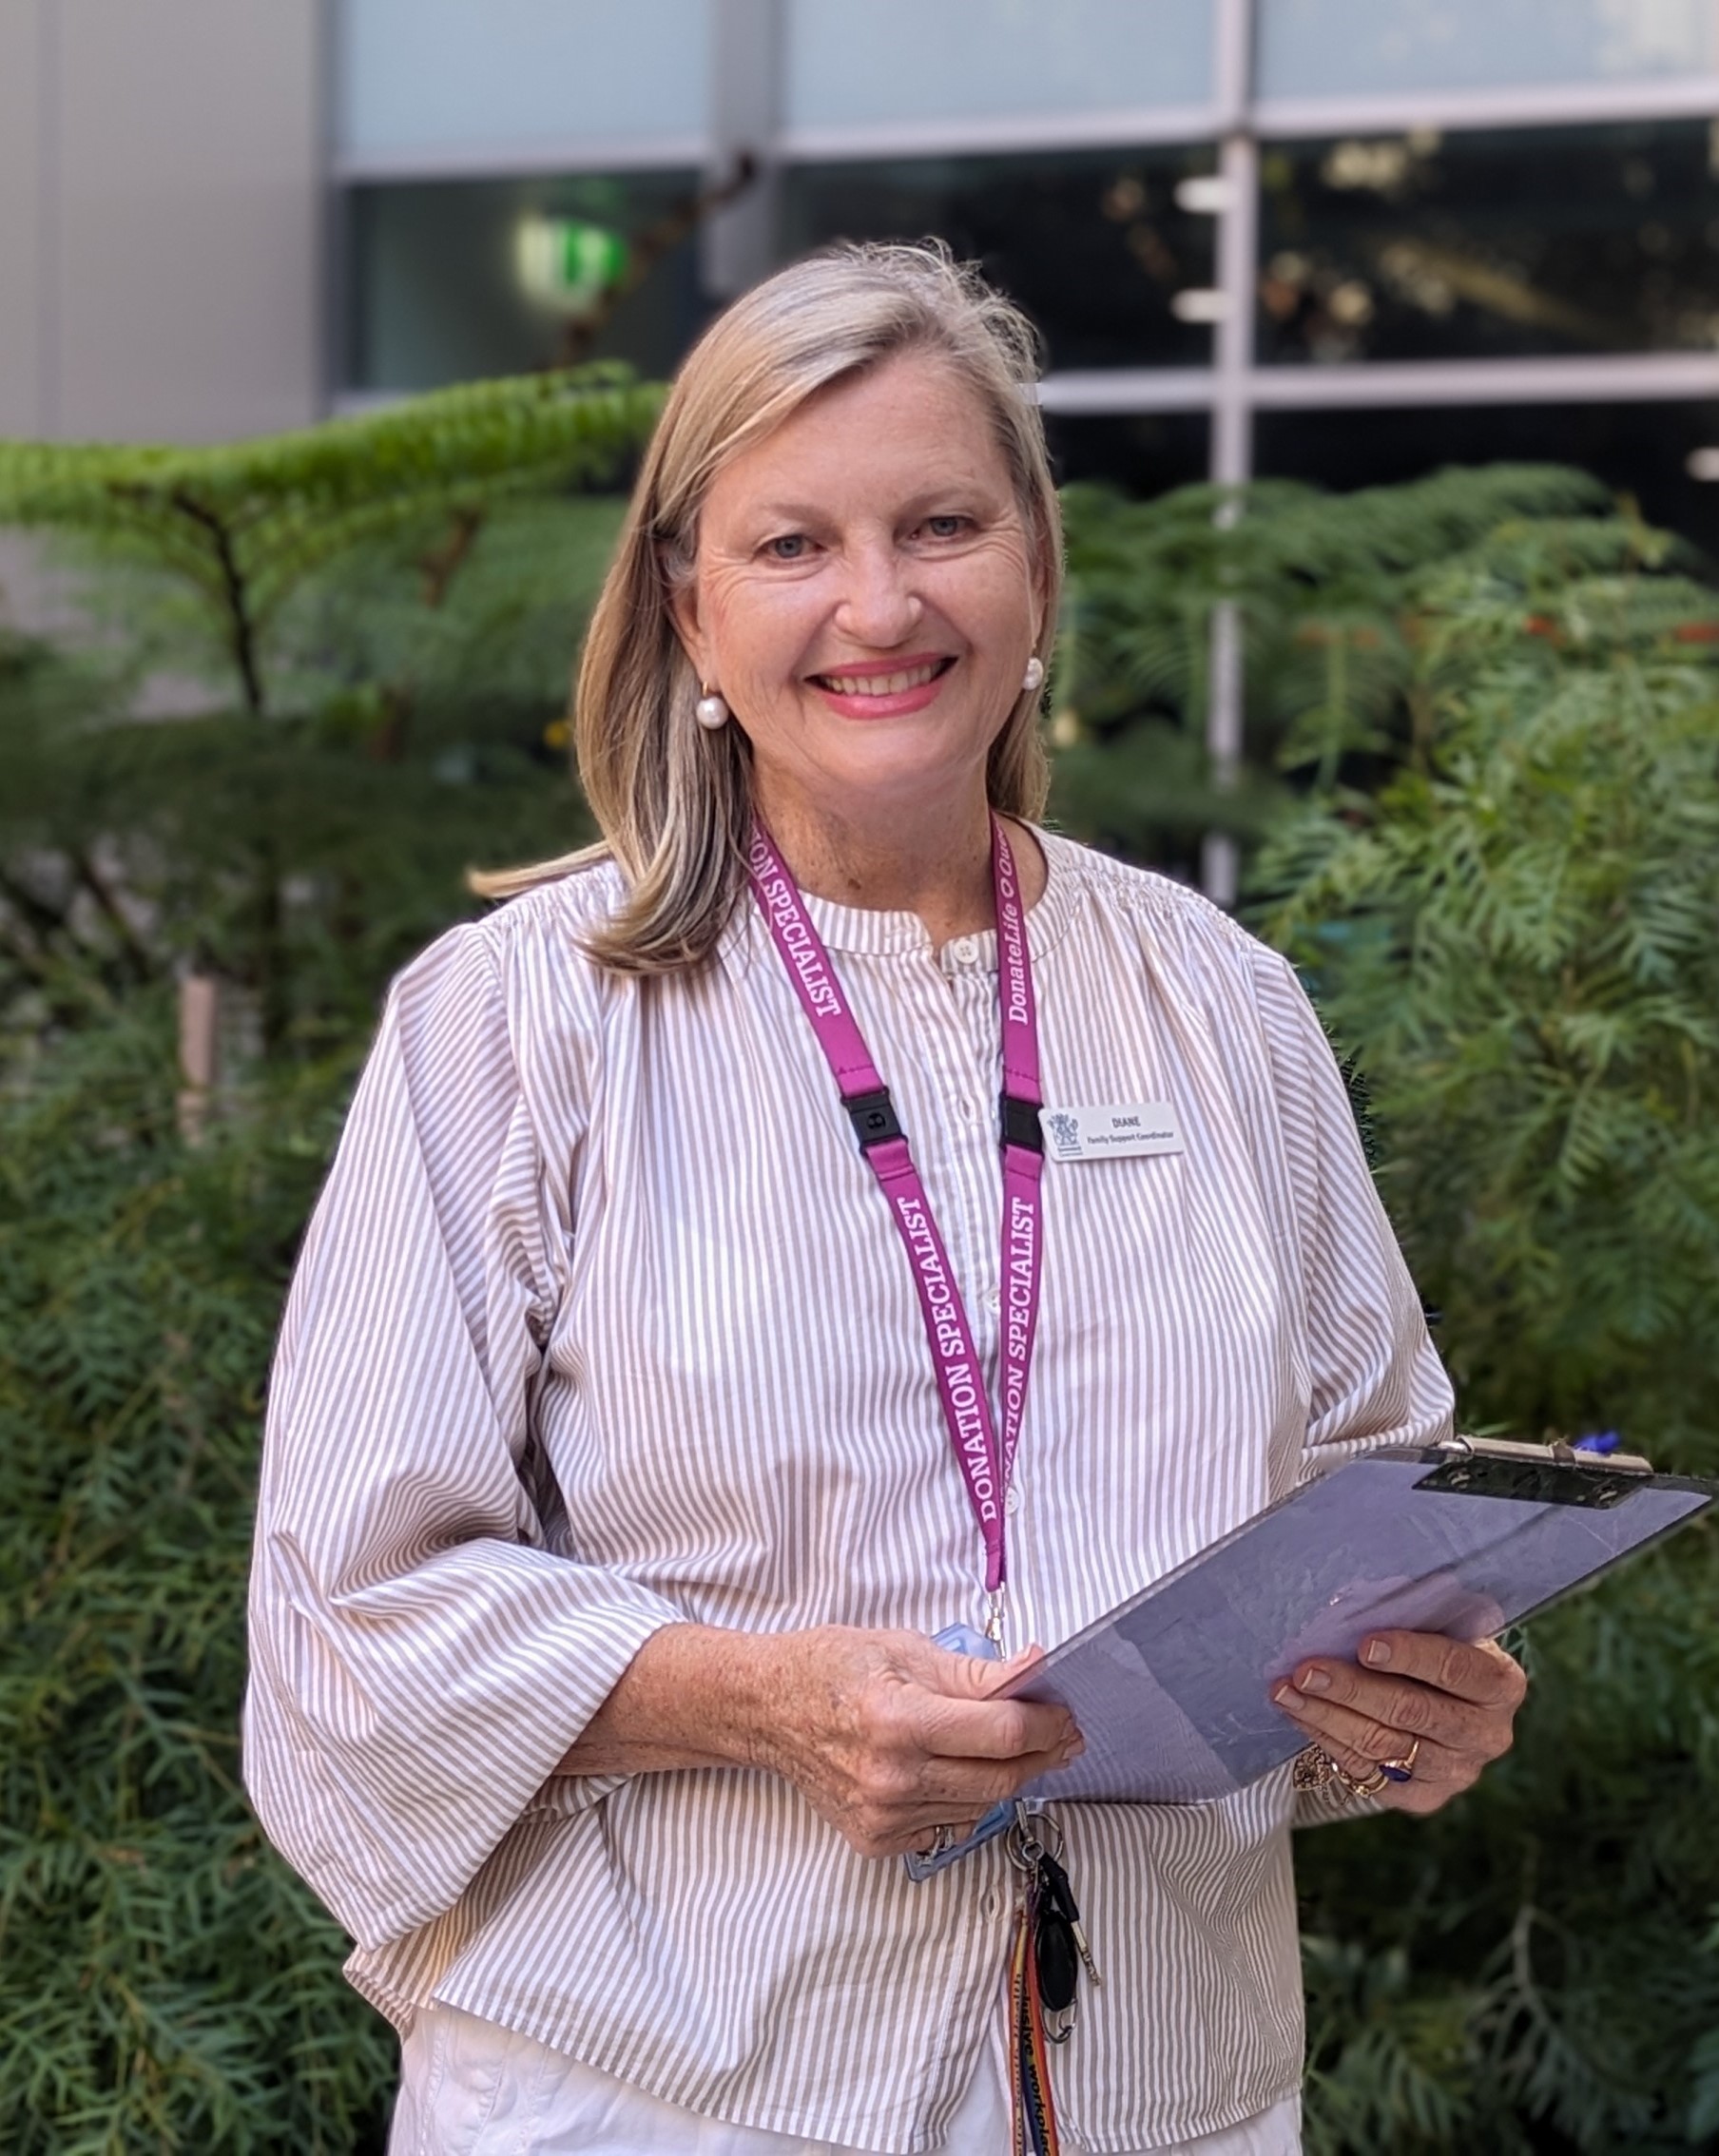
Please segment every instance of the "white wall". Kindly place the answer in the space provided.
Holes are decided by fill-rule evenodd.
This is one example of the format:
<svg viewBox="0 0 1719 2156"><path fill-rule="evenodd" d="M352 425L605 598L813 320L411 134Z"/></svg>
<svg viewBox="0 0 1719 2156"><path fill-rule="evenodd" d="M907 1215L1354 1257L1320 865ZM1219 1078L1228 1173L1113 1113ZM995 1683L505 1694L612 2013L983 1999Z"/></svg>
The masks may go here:
<svg viewBox="0 0 1719 2156"><path fill-rule="evenodd" d="M39 348L42 329L37 301L40 274L38 244L42 216L39 189L38 13L36 0L0 0L0 434L34 433L40 418Z"/></svg>
<svg viewBox="0 0 1719 2156"><path fill-rule="evenodd" d="M70 438L213 440L306 423L322 402L319 243L323 180L320 0L0 0L0 433Z"/></svg>

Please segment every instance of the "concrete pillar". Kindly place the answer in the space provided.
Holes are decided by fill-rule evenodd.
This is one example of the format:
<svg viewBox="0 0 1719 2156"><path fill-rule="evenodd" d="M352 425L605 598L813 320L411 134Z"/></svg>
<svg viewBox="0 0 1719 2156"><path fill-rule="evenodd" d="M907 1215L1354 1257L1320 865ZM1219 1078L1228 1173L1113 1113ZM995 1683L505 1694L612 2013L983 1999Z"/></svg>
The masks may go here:
<svg viewBox="0 0 1719 2156"><path fill-rule="evenodd" d="M322 409L319 256L324 187L321 0L0 0L0 433L64 438L212 440L306 424Z"/></svg>

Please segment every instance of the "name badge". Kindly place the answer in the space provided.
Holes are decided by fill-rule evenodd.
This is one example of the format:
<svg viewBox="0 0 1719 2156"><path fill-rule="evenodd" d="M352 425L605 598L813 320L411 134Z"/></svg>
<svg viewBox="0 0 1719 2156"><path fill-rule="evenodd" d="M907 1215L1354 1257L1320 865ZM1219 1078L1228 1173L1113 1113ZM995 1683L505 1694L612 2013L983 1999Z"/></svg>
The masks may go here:
<svg viewBox="0 0 1719 2156"><path fill-rule="evenodd" d="M1163 1102L1047 1107L1040 1110L1040 1123L1049 1155L1058 1163L1094 1159L1181 1154L1185 1149L1173 1107Z"/></svg>

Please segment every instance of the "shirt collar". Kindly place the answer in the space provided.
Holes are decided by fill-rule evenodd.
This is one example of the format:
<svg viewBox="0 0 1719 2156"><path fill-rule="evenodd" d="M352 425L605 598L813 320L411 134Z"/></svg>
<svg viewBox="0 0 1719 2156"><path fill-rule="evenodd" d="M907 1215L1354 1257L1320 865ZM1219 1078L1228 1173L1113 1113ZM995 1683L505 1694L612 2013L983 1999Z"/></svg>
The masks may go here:
<svg viewBox="0 0 1719 2156"><path fill-rule="evenodd" d="M919 917L911 912L879 911L852 907L804 892L802 899L825 947L833 953L885 957L930 952L930 936ZM1030 953L1035 962L1043 958L1068 932L1083 896L1077 862L1080 850L1068 839L1029 825L1042 849L1047 870L1046 887L1026 914ZM744 971L758 952L768 952L769 938L758 908L748 891L718 946L724 962L732 971ZM971 970L997 971L996 934L994 929L959 940L972 946Z"/></svg>

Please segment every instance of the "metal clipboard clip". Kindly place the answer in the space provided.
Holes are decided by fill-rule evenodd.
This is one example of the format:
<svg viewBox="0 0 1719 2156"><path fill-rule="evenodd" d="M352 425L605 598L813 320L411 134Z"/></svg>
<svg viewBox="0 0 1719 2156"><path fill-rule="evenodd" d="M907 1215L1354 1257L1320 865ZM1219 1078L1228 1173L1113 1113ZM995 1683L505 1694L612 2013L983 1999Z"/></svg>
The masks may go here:
<svg viewBox="0 0 1719 2156"><path fill-rule="evenodd" d="M1415 1490L1604 1510L1614 1509L1653 1474L1651 1463L1640 1455L1585 1451L1562 1440L1540 1444L1458 1435L1440 1441L1437 1449L1450 1457L1414 1484Z"/></svg>

